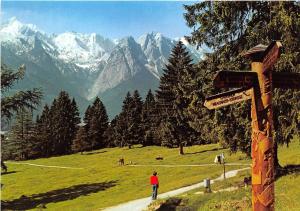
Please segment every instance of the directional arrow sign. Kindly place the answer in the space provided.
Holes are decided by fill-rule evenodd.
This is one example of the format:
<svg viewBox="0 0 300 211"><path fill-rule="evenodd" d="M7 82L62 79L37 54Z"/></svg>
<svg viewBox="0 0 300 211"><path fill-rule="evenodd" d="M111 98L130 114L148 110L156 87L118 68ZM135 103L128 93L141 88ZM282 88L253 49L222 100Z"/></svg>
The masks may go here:
<svg viewBox="0 0 300 211"><path fill-rule="evenodd" d="M280 42L277 41L276 43L275 41L271 43L265 51L264 54L263 61L264 71L269 70L276 62L280 54L280 50L282 46Z"/></svg>
<svg viewBox="0 0 300 211"><path fill-rule="evenodd" d="M209 109L215 109L226 106L232 104L244 101L250 99L251 99L252 93L252 88L241 88L239 89L238 89L226 92L212 96L207 98L204 104L204 106L208 108Z"/></svg>
<svg viewBox="0 0 300 211"><path fill-rule="evenodd" d="M254 86L255 83L257 83L257 73L253 72L242 71L236 72L238 71L221 71L217 73L214 79L213 84L216 88L232 88L249 87Z"/></svg>
<svg viewBox="0 0 300 211"><path fill-rule="evenodd" d="M291 89L300 89L300 73L279 72L278 72L273 72L273 86L274 88Z"/></svg>

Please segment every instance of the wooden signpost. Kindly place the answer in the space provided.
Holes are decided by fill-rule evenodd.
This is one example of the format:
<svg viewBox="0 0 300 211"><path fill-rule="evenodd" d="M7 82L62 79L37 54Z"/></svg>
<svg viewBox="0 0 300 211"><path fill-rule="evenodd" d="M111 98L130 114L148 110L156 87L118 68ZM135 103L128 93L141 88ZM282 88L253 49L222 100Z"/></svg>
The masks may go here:
<svg viewBox="0 0 300 211"><path fill-rule="evenodd" d="M257 80L257 75L255 72L245 71L239 71L241 72L233 71L221 71L217 73L214 79L213 84L216 88L229 88L227 87L233 88L248 87L252 87L255 82L256 84Z"/></svg>
<svg viewBox="0 0 300 211"><path fill-rule="evenodd" d="M272 92L273 88L293 89L300 89L300 74L296 73L279 72L272 73L272 67L276 62L280 55L281 43L274 41L268 46L259 45L247 51L244 55L252 60L251 65L252 72L242 72L222 71L217 74L214 80L214 86L218 88L232 88L243 87L239 89L223 93L207 98L204 105L210 109L215 109L252 98L251 114L252 122L252 142L251 146L252 168L252 207L254 211L266 211L274 210L274 203L275 199L274 188L274 154L272 132L273 123L272 116Z"/></svg>
<svg viewBox="0 0 300 211"><path fill-rule="evenodd" d="M214 109L226 106L232 104L251 99L252 95L252 88L248 89L249 88L240 88L242 89L238 89L231 91L226 92L212 96L208 98L207 97L204 105L209 109Z"/></svg>

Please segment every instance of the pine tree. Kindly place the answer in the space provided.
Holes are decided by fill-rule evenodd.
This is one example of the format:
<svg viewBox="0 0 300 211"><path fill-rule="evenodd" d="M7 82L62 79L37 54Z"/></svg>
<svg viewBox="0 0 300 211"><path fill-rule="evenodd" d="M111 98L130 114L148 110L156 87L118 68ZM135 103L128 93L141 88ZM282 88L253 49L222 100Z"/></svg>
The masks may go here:
<svg viewBox="0 0 300 211"><path fill-rule="evenodd" d="M92 114L91 106L89 104L85 112L85 114L83 119L85 124L87 125L85 125L87 132L89 128L88 127L90 124L90 122Z"/></svg>
<svg viewBox="0 0 300 211"><path fill-rule="evenodd" d="M145 119L151 116L151 114L153 111L155 107L155 98L153 94L152 93L151 89L150 88L146 96L145 101L143 105L143 118Z"/></svg>
<svg viewBox="0 0 300 211"><path fill-rule="evenodd" d="M70 131L72 134L76 134L78 129L78 124L81 122L79 110L77 104L75 100L75 98L73 98L71 104L70 116L71 118ZM75 138L75 135L74 136Z"/></svg>
<svg viewBox="0 0 300 211"><path fill-rule="evenodd" d="M17 113L13 127L9 136L10 143L9 144L11 148L10 154L11 153L12 153L14 158L20 160L26 160L31 158L34 156L35 152L34 150L36 146L36 142L34 140L34 124L32 118L32 112L29 111L25 109L23 109L18 111Z"/></svg>
<svg viewBox="0 0 300 211"><path fill-rule="evenodd" d="M128 92L123 102L122 109L121 113L116 117L115 135L116 141L116 145L120 147L128 146L130 148L135 142L135 135L134 133L135 129L134 120L133 109L134 107L133 98L130 93L131 92Z"/></svg>
<svg viewBox="0 0 300 211"><path fill-rule="evenodd" d="M122 110L119 116L118 115L117 126L119 136L118 136L121 142L121 147L124 146L128 146L128 148L131 148L134 137L133 130L131 130L133 127L133 122L132 117L133 119L132 113L131 113L133 105L132 101L132 97L130 93L131 92L128 92L123 102Z"/></svg>
<svg viewBox="0 0 300 211"><path fill-rule="evenodd" d="M41 116L37 116L36 123L36 129L37 133L36 138L38 141L40 145L40 156L43 157L49 157L51 154L51 141L53 136L51 128L50 114L50 110L47 104L46 104L43 109Z"/></svg>
<svg viewBox="0 0 300 211"><path fill-rule="evenodd" d="M116 146L121 147L129 146L128 140L127 138L129 134L127 133L128 125L125 118L123 116L119 115L117 115L115 119L116 121L116 123L114 127L114 142Z"/></svg>
<svg viewBox="0 0 300 211"><path fill-rule="evenodd" d="M52 149L51 154L54 155L62 155L71 152L71 147L72 141L76 134L76 127L80 120L78 116L78 112L77 107L75 101L72 102L67 92L61 91L57 99L54 100L50 109L49 116L50 114L50 122L52 133L52 139L51 145Z"/></svg>
<svg viewBox="0 0 300 211"><path fill-rule="evenodd" d="M108 127L108 118L106 110L103 104L100 99L97 96L93 104L86 113L87 125L86 125L88 129L88 140L91 146L92 151L93 150L105 147L106 145L106 138L104 134Z"/></svg>
<svg viewBox="0 0 300 211"><path fill-rule="evenodd" d="M10 119L13 115L13 114L17 112L21 109L35 109L37 105L39 105L41 97L42 97L42 93L40 89L35 88L31 90L19 91L14 94L10 96L6 94L16 81L20 80L24 77L25 73L25 67L24 65L20 67L19 68L17 72L16 72L5 65L5 64L1 63L1 112L2 118L5 118Z"/></svg>
<svg viewBox="0 0 300 211"><path fill-rule="evenodd" d="M73 152L80 152L82 155L84 150L85 151L88 150L90 146L89 145L87 138L87 134L86 130L84 126L83 126L78 129L75 139L74 139L71 147Z"/></svg>
<svg viewBox="0 0 300 211"><path fill-rule="evenodd" d="M145 133L144 129L142 125L142 115L143 103L139 93L138 90L135 90L133 94L132 101L132 110L128 112L131 112L132 119L131 117L131 124L132 124L131 128L133 135L133 139L132 144L140 144L143 142L143 138Z"/></svg>
<svg viewBox="0 0 300 211"><path fill-rule="evenodd" d="M150 89L147 94L143 105L142 114L142 123L143 129L145 132L144 140L142 144L145 146L153 145L155 143L155 139L154 132L156 129L157 128L156 119L158 115L154 112L156 112L156 102L153 94L152 93L151 89Z"/></svg>
<svg viewBox="0 0 300 211"><path fill-rule="evenodd" d="M150 129L146 131L145 132L143 146L147 146L154 145L155 142L154 133L152 129Z"/></svg>
<svg viewBox="0 0 300 211"><path fill-rule="evenodd" d="M160 112L161 118L160 131L162 140L163 140L162 144L171 147L179 147L180 154L183 154L183 146L187 144L191 140L190 136L192 131L188 123L188 119L184 111L187 109L189 102L187 97L183 95L189 89L188 84L185 84L186 80L181 82L182 76L191 77L189 74L194 73L193 70L192 60L184 47L181 41L173 48L171 55L169 59L169 64L167 64L160 82L159 89L157 90L158 108Z"/></svg>
<svg viewBox="0 0 300 211"><path fill-rule="evenodd" d="M217 68L214 64L215 60L214 56L210 55L207 55L205 60L201 61L200 63L196 65L195 69L197 70L196 75L193 79L190 80L191 85L193 88L193 90L188 97L190 101L185 113L188 113L189 120L189 124L194 130L198 132L198 138L197 142L201 144L214 143L218 140L223 140L222 138L218 139L219 131L214 131L214 129L218 129L221 124L220 122L213 121L215 118L215 112L207 109L203 105L206 97L215 94L211 88L211 80L214 76L214 74Z"/></svg>
<svg viewBox="0 0 300 211"><path fill-rule="evenodd" d="M106 147L114 147L118 146L116 144L116 136L115 132L116 122L116 117L113 119L112 119L108 126L107 130L105 131L104 136L106 139Z"/></svg>

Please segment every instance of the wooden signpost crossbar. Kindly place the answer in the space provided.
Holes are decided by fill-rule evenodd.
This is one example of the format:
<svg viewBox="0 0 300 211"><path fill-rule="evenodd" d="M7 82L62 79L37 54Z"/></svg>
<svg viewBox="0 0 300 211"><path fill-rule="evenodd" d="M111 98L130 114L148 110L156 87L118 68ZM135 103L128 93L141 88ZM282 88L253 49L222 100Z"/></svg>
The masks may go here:
<svg viewBox="0 0 300 211"><path fill-rule="evenodd" d="M226 92L212 96L206 99L205 104L203 105L209 109L215 109L226 106L232 104L244 101L252 98L252 88L242 88L238 89Z"/></svg>
<svg viewBox="0 0 300 211"><path fill-rule="evenodd" d="M284 72L274 72L273 75L272 80L273 84L273 88L290 89L299 89L300 75L300 74L296 73Z"/></svg>
<svg viewBox="0 0 300 211"><path fill-rule="evenodd" d="M246 72L220 71L215 77L214 82L214 86L218 88L234 88L243 87L240 89L223 93L207 98L204 105L210 109L215 109L235 103L250 99L249 93L251 94L252 104L251 108L252 128L252 141L251 146L252 168L252 207L254 211L267 211L274 210L275 195L274 192L274 154L272 132L273 123L272 116L272 94L273 88L292 89L300 89L300 73L276 72L272 73L272 68L280 55L281 43L274 41L268 46L259 45L247 51L244 55L251 59L251 72Z"/></svg>
<svg viewBox="0 0 300 211"><path fill-rule="evenodd" d="M233 88L248 87L252 87L257 81L257 75L255 72L245 71L221 71L216 74L216 75L213 82L214 87L219 88Z"/></svg>

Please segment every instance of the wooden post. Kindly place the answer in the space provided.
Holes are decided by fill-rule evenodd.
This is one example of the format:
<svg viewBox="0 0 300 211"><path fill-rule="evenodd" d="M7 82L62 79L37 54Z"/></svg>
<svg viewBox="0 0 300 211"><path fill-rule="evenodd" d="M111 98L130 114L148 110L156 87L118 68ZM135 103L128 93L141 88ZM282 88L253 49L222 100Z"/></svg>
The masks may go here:
<svg viewBox="0 0 300 211"><path fill-rule="evenodd" d="M223 161L223 167L224 175L224 179L226 179L226 175L225 166L225 161Z"/></svg>
<svg viewBox="0 0 300 211"><path fill-rule="evenodd" d="M179 154L182 155L184 154L183 150L183 146L181 142L179 145Z"/></svg>
<svg viewBox="0 0 300 211"><path fill-rule="evenodd" d="M264 71L264 66L262 62L258 62L254 60L251 64L252 71L256 72L258 76L258 80L259 84L254 88L251 111L252 121L252 146L251 150L252 162L252 204L253 210L262 211L269 211L274 210L274 203L275 199L274 188L274 161L273 159L274 155L272 133L272 124L273 126L272 117L272 74L271 70L267 71Z"/></svg>
<svg viewBox="0 0 300 211"><path fill-rule="evenodd" d="M249 93L252 89L251 99L252 99L251 113L252 123L252 144L251 148L252 164L252 209L255 211L273 211L275 199L274 188L274 145L272 135L273 120L272 119L272 87L284 89L300 89L300 73L276 72L272 73L272 67L276 62L280 55L281 43L274 40L269 46L258 45L246 52L243 56L250 57L252 61L251 66L252 72L245 72L221 71L216 74L214 81L214 86L218 88L235 88L242 87L242 88L218 94L207 98L204 104L208 109L215 109L235 103L250 99Z"/></svg>

